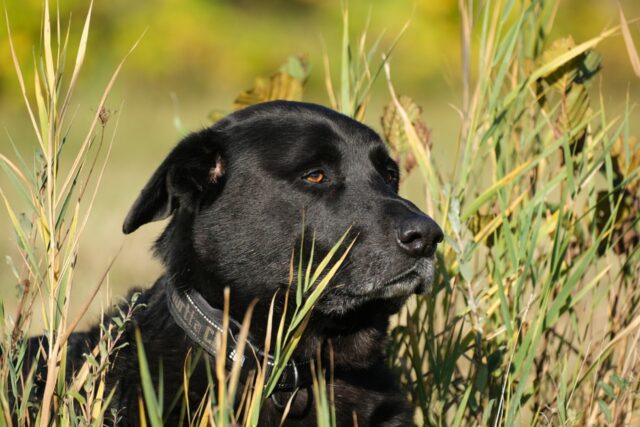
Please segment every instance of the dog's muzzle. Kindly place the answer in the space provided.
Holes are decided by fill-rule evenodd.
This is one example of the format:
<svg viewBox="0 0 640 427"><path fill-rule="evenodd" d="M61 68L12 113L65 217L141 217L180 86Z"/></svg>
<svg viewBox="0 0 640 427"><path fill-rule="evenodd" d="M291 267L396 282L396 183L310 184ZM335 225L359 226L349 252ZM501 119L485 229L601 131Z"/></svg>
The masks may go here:
<svg viewBox="0 0 640 427"><path fill-rule="evenodd" d="M376 285L366 292L366 296L370 298L378 298L382 299L403 297L407 297L413 294L424 294L430 291L433 283L435 274L434 257L421 258L415 262L413 266L386 281Z"/></svg>

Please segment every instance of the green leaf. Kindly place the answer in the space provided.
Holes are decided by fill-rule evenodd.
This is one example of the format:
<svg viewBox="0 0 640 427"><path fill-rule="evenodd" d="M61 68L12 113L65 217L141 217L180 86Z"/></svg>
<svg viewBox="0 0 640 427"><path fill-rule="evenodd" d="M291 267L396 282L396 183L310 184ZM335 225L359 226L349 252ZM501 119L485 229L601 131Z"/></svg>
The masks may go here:
<svg viewBox="0 0 640 427"><path fill-rule="evenodd" d="M143 345L140 330L136 328L135 332L137 352L141 379L146 410L149 417L150 422L153 427L162 427L162 409L156 396L154 387L152 382L148 364Z"/></svg>
<svg viewBox="0 0 640 427"><path fill-rule="evenodd" d="M600 406L601 411L604 415L607 422L610 423L612 422L612 415L610 410L608 406L603 400L599 399L598 402L599 408Z"/></svg>
<svg viewBox="0 0 640 427"><path fill-rule="evenodd" d="M461 425L465 410L466 410L469 397L474 386L469 385L466 390L463 396L462 400L458 406L452 425L452 427L460 427Z"/></svg>
<svg viewBox="0 0 640 427"><path fill-rule="evenodd" d="M599 381L598 384L608 397L615 400L616 396L612 387L606 383L602 381Z"/></svg>

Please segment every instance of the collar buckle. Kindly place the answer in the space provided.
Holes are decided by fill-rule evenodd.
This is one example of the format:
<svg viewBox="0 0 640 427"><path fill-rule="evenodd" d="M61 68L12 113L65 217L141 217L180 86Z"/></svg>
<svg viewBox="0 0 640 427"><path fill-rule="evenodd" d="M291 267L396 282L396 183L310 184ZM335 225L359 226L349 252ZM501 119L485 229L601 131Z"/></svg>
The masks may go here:
<svg viewBox="0 0 640 427"><path fill-rule="evenodd" d="M298 391L299 375L298 367L292 358L287 365L274 391L270 397L273 403L280 411L284 411L288 403ZM289 384L287 372L289 370L289 366L291 367L293 376L293 384Z"/></svg>

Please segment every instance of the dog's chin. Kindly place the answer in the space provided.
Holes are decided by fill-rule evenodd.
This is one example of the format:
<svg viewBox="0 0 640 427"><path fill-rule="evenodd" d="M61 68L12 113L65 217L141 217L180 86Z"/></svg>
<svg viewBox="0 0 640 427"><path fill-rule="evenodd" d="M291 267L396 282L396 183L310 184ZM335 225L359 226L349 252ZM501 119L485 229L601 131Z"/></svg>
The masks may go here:
<svg viewBox="0 0 640 427"><path fill-rule="evenodd" d="M347 293L331 294L324 295L328 298L317 305L319 311L327 315L336 316L341 316L347 313L356 311L364 307L376 306L387 314L393 314L400 310L410 296L417 294L426 294L431 291L434 278L434 258L421 258L408 268L402 270L393 277L369 283Z"/></svg>
<svg viewBox="0 0 640 427"><path fill-rule="evenodd" d="M405 300L413 294L427 294L431 289L434 278L434 257L422 258L417 261L411 266L388 279L371 283L363 289L360 289L358 293L352 296L366 300Z"/></svg>
<svg viewBox="0 0 640 427"><path fill-rule="evenodd" d="M367 296L373 299L396 299L403 298L405 299L414 294L425 294L431 291L434 278L434 257L429 258L421 258L412 266L406 270L401 272L392 278L374 287L371 291L367 293Z"/></svg>

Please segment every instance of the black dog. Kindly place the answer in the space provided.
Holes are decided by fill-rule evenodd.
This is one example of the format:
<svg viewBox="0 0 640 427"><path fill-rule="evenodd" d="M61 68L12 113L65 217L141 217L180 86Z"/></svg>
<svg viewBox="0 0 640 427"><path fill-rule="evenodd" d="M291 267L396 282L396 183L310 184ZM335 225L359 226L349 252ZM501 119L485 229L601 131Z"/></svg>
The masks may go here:
<svg viewBox="0 0 640 427"><path fill-rule="evenodd" d="M308 259L314 234L314 259L317 263L350 227L344 246L355 237L355 246L317 304L304 335L277 386L274 399L266 400L261 416L261 426L279 425L283 403L298 389L286 425L308 426L316 423L310 388L309 360L315 359L318 349L327 357L331 346L337 425L352 425L355 416L360 426L409 426L413 415L383 357L388 317L399 310L410 295L427 291L433 279L435 247L444 236L436 223L397 193L399 172L378 135L369 128L341 114L316 105L291 102L272 102L248 107L181 141L157 169L128 213L122 230L128 234L149 222L172 217L154 248L167 269L154 286L140 295L139 301L146 305L136 313L123 339L129 344L120 350L109 373L108 386L116 388L112 404L122 418L121 425L135 425L139 419L140 378L134 332L139 327L152 374L157 376L162 364L165 402L171 402L182 386L185 357L200 350L206 355L196 367L189 386L189 401L197 405L208 387L204 360L216 351L210 340L220 325L224 287L230 288L230 316L240 321L251 302L258 299L250 329L250 342L258 352L265 335L269 304L277 290L280 297L286 292L292 251L300 249L304 211L304 253L296 255ZM98 330L71 336L69 358L78 364L97 342ZM179 409L167 415L167 425L177 425ZM279 319L283 298L276 299L274 319Z"/></svg>

